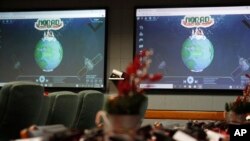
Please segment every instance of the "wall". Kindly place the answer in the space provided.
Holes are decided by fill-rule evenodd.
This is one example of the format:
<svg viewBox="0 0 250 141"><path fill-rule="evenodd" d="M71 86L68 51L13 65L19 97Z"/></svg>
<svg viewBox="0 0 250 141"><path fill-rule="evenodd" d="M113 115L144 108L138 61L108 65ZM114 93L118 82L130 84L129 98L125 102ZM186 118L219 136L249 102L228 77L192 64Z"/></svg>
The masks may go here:
<svg viewBox="0 0 250 141"><path fill-rule="evenodd" d="M143 6L188 6L192 5L199 6L205 6L210 5L214 6L225 5L245 5L250 4L250 2L245 2L245 0L227 0L226 2L217 0L173 0L152 0L148 1L144 0L52 0L43 0L38 1L26 0L0 0L0 11L4 11L32 9L34 10L39 9L76 9L87 8L104 7L108 8L108 57L107 78L112 70L113 69L124 70L128 63L132 61L133 47L133 40L134 18L134 7ZM227 93L222 91L218 92L219 96L211 95L208 91L202 94L196 93L195 95L189 92L184 91L177 94L173 91L171 92L161 93L161 95L149 94L149 109L156 109L179 110L191 110L222 111L224 110L224 105L226 101L229 101L235 98L235 96L226 96L222 95ZM112 83L112 82L107 81L108 88L106 93L112 94L116 93L116 89ZM148 120L147 122L153 122Z"/></svg>

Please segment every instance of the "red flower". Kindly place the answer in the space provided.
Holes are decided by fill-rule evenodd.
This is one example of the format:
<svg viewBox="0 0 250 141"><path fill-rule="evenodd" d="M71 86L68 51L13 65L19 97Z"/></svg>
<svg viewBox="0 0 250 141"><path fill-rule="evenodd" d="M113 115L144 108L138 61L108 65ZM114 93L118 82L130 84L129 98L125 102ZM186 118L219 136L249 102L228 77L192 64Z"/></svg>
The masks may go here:
<svg viewBox="0 0 250 141"><path fill-rule="evenodd" d="M162 79L162 74L161 73L157 73L153 75L152 75L149 77L150 81L157 81L161 79Z"/></svg>
<svg viewBox="0 0 250 141"><path fill-rule="evenodd" d="M126 94L124 95L128 94L131 89L131 84L130 86L129 82L124 80L125 81L119 81L118 86L119 95L121 95Z"/></svg>
<svg viewBox="0 0 250 141"><path fill-rule="evenodd" d="M151 57L153 54L152 50L144 50L134 57L133 63L129 64L130 65L126 68L126 72L125 79L121 81L119 81L118 86L119 95L126 95L130 94L130 92L139 94L143 92L143 89L139 88L139 86L141 82L146 80L153 81L157 81L161 79L162 78L162 74L158 73L154 74L148 74L148 72L147 71L151 63L150 55Z"/></svg>

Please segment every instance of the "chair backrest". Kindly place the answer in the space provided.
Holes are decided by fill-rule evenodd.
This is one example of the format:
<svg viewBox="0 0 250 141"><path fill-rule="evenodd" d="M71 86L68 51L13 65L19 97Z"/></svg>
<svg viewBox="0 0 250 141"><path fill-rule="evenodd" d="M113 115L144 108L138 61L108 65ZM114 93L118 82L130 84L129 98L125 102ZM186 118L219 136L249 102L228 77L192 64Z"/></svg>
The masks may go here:
<svg viewBox="0 0 250 141"><path fill-rule="evenodd" d="M49 94L48 95L48 101L50 101L46 104L48 104L47 111L48 109L47 118L46 120L45 118L45 125L51 124L50 123L53 112L53 106L57 95L59 95L61 93L65 93L65 91L61 92L53 92ZM66 93L70 93L72 92L67 92L66 90Z"/></svg>
<svg viewBox="0 0 250 141"><path fill-rule="evenodd" d="M48 116L47 125L58 124L62 124L67 127L69 128L73 128L76 120L79 106L80 102L80 98L79 98L78 94L68 91L57 91L59 92L54 92L49 94L48 96L49 96L51 101L51 105L50 110Z"/></svg>
<svg viewBox="0 0 250 141"><path fill-rule="evenodd" d="M46 125L47 120L48 120L50 109L51 105L52 107L52 102L53 102L51 98L52 97L46 96L44 96L43 99L44 99L42 105L41 111L39 117L37 125Z"/></svg>
<svg viewBox="0 0 250 141"><path fill-rule="evenodd" d="M92 128L96 126L95 123L95 118L98 111L102 110L104 101L104 94L98 91L94 90L84 90L78 93L82 100L80 107L80 111L79 111L77 120L75 124L75 128L81 130L88 129Z"/></svg>
<svg viewBox="0 0 250 141"><path fill-rule="evenodd" d="M41 105L43 101L43 96L44 88L41 86L35 83L29 82L18 81L16 82L10 82L3 86L0 92L0 140L7 140L17 138L19 137L19 133L22 129L37 123L41 108Z"/></svg>
<svg viewBox="0 0 250 141"><path fill-rule="evenodd" d="M144 118L148 105L148 98L149 97L145 96L145 100L141 105L139 113L140 112L139 114L141 119L141 125L142 123Z"/></svg>

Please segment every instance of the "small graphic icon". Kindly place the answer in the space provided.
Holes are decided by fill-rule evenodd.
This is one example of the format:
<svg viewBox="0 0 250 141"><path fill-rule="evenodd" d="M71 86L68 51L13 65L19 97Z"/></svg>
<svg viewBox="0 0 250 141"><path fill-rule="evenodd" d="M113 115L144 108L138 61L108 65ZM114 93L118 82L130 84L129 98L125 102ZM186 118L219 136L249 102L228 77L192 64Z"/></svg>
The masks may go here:
<svg viewBox="0 0 250 141"><path fill-rule="evenodd" d="M248 70L249 70L250 66L249 59L250 61L250 58L246 59L242 57L239 57L239 63L238 61L239 64L233 71L231 74L232 77L235 78L242 74L244 72Z"/></svg>
<svg viewBox="0 0 250 141"><path fill-rule="evenodd" d="M187 77L187 80L188 84L192 84L194 82L194 78L192 76L188 76L190 77Z"/></svg>
<svg viewBox="0 0 250 141"><path fill-rule="evenodd" d="M189 16L185 16L181 21L181 25L187 28L196 28L201 27L206 28L212 26L214 23L214 18L213 18L209 15L197 16L193 16L187 15Z"/></svg>
<svg viewBox="0 0 250 141"><path fill-rule="evenodd" d="M98 19L95 20L90 23L88 23L88 26L95 32L103 25L103 21L102 21Z"/></svg>
<svg viewBox="0 0 250 141"><path fill-rule="evenodd" d="M39 78L39 82L42 83L44 83L46 79L45 80L45 76L40 76Z"/></svg>
<svg viewBox="0 0 250 141"><path fill-rule="evenodd" d="M103 60L103 56L101 54L97 54L94 58L91 59L84 57L84 64L82 68L77 72L77 75L80 77L85 75L88 71L92 71L95 66Z"/></svg>
<svg viewBox="0 0 250 141"><path fill-rule="evenodd" d="M139 38L139 42L143 42L143 38Z"/></svg>
<svg viewBox="0 0 250 141"><path fill-rule="evenodd" d="M144 35L141 31L139 34L139 36L143 36Z"/></svg>
<svg viewBox="0 0 250 141"><path fill-rule="evenodd" d="M197 88L201 89L202 87L202 85L198 85Z"/></svg>
<svg viewBox="0 0 250 141"><path fill-rule="evenodd" d="M141 44L140 43L139 48L143 48L144 46L145 45Z"/></svg>
<svg viewBox="0 0 250 141"><path fill-rule="evenodd" d="M140 30L143 30L144 28L141 24L139 27Z"/></svg>

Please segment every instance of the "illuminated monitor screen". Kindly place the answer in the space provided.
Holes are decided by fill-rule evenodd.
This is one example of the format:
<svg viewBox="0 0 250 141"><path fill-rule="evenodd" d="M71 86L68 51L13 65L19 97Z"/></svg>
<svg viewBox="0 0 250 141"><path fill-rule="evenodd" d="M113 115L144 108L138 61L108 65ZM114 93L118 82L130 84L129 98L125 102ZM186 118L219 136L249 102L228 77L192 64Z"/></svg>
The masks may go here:
<svg viewBox="0 0 250 141"><path fill-rule="evenodd" d="M236 6L232 7L206 7L172 8L136 8L135 54L144 49L151 49L155 52L152 58L152 63L150 68L150 72L162 72L164 76L162 80L158 82L149 84L145 82L139 86L143 88L156 89L195 89L232 90L230 89L238 90L242 89L248 80L244 75L250 71L250 6Z"/></svg>
<svg viewBox="0 0 250 141"><path fill-rule="evenodd" d="M36 82L46 87L68 87L91 88L104 88L105 80L105 61L106 55L105 51L106 43L105 39L106 9L90 9L88 10L76 10L54 11L37 11L15 12L0 12L0 82L1 86L10 81L31 81Z"/></svg>

